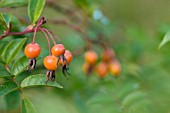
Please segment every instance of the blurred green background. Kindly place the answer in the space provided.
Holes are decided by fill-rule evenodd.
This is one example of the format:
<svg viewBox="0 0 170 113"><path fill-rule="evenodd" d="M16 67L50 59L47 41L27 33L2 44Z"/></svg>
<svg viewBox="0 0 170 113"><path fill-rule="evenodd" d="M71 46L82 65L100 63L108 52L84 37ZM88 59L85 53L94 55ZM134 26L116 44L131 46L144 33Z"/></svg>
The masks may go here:
<svg viewBox="0 0 170 113"><path fill-rule="evenodd" d="M113 0L99 0L89 1L88 5L84 4L86 0L82 0L83 6L87 7L86 11L91 15L88 19L89 23L84 27L89 37L95 38L96 32L101 32L105 34L106 36L105 40L109 42L111 46L115 51L118 58L122 66L122 71L120 77L115 78L110 74L104 79L99 78L96 73L93 73L91 77L87 77L82 71L82 66L84 61L83 54L74 57L74 59L70 66L71 77L68 79L64 77L60 71L56 72L56 80L65 88L61 89L40 87L34 88L24 89L23 94L32 101L38 113L170 113L169 104L170 106L170 69L169 63L170 61L170 51L169 53L170 44L166 44L159 51L158 46L166 32L170 30L170 13L169 0ZM86 44L80 34L71 29L66 26L56 24L54 25L47 22L46 27L52 31L60 37L65 47L73 52L79 48L83 48ZM49 21L52 19L63 19L70 20L67 16L58 11L55 11L52 7L45 6L42 15L46 17ZM6 8L1 8L0 11L12 14L16 16L28 19L27 7L23 6L24 7ZM67 9L71 8L78 12L78 16L82 18L81 10L78 9L73 0L56 0L55 3ZM47 43L44 36L39 32L36 41L40 44L43 50L40 56L45 57L48 53ZM43 58L38 61L38 68L31 73L45 73L46 71L42 65ZM0 98L0 113L6 113L7 107L4 98ZM20 109L14 107L15 101L10 105L15 108L7 112L10 113L17 113ZM96 52L100 55L102 49L98 46L94 44ZM26 36L28 37L32 37L32 33ZM26 41L31 43L31 38ZM23 76L30 73L24 72ZM76 21L71 23L76 25Z"/></svg>

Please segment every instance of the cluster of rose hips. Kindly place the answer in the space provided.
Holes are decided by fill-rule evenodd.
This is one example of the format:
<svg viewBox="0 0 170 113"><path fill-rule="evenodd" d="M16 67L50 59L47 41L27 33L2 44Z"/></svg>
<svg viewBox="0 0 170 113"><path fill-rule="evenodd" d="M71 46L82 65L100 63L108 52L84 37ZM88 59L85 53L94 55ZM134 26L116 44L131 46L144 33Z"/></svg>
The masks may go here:
<svg viewBox="0 0 170 113"><path fill-rule="evenodd" d="M73 57L71 52L69 50L65 50L65 48L63 44L56 44L52 47L51 52L51 54L50 55L45 57L43 62L46 69L48 70L46 74L47 78L47 81L51 81L55 80L55 70L60 66L62 66L63 73L67 72L68 68L68 66L71 62ZM35 68L36 64L36 59L39 55L41 51L41 46L40 48L39 44L35 43L31 43L27 45L26 46L24 52L27 57L28 59L29 57L29 61L28 70L33 70Z"/></svg>
<svg viewBox="0 0 170 113"><path fill-rule="evenodd" d="M108 72L110 72L113 76L118 77L121 71L121 66L119 62L115 57L115 54L113 50L114 49L108 48L103 51L101 57L102 55L102 59L97 65L98 56L96 52L92 50L87 51L84 56L85 61L83 65L83 71L88 75L90 75L94 70L97 73L100 78L103 78L107 76Z"/></svg>
<svg viewBox="0 0 170 113"><path fill-rule="evenodd" d="M58 67L62 67L63 74L65 75L69 72L66 71L69 69L68 66L71 62L73 58L73 57L72 53L68 50L66 50L63 44L57 44L54 39L51 32L44 28L40 28L40 24L41 26L43 22L44 24L44 20L43 18L39 20L36 27L38 26L38 27L34 32L33 42L27 45L26 46L24 52L27 58L29 58L28 70L33 70L35 68L36 64L36 58L40 55L41 49L40 45L34 42L35 38L36 30L39 30L43 32L48 42L49 49L50 53L49 55L45 57L43 62L46 69L48 70L46 74L47 79L47 83L49 81L54 81L55 79L55 72ZM49 35L52 40L54 44L54 45L51 49L50 44Z"/></svg>

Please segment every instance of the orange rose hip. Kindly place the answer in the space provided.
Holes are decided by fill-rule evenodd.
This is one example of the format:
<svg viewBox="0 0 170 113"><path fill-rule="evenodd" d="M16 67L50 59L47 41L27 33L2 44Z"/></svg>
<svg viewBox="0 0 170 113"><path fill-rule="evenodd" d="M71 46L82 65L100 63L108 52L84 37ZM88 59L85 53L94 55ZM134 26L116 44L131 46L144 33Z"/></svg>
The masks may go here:
<svg viewBox="0 0 170 113"><path fill-rule="evenodd" d="M44 66L47 68L45 69L52 70L56 70L57 66L57 58L54 56L52 55L48 55L50 56L46 56L44 59Z"/></svg>
<svg viewBox="0 0 170 113"><path fill-rule="evenodd" d="M97 52L95 52L91 50L86 52L84 57L86 62L92 65L94 65L96 62L98 58L98 55L95 53Z"/></svg>
<svg viewBox="0 0 170 113"><path fill-rule="evenodd" d="M39 55L41 51L41 47L36 43L31 43L27 45L26 46L24 50L24 52L28 59L29 57L30 59L33 58L37 58Z"/></svg>

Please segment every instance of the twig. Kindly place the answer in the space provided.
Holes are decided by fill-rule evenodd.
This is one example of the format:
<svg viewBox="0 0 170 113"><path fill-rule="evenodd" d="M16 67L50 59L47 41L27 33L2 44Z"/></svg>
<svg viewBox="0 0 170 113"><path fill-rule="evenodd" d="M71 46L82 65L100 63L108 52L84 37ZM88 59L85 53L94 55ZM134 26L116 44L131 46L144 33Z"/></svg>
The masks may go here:
<svg viewBox="0 0 170 113"><path fill-rule="evenodd" d="M8 32L7 30L3 35L0 36L0 40L8 36L13 35L24 35L25 34L34 32L34 35L36 34L35 31L39 31L41 29L39 29L42 24L44 24L45 19L43 18L45 17L41 17L38 21L36 27L33 27L29 29L27 27L24 31L18 32L11 32L12 26L11 22L10 24L10 28L9 26ZM35 37L35 36L34 36L33 41L34 43Z"/></svg>

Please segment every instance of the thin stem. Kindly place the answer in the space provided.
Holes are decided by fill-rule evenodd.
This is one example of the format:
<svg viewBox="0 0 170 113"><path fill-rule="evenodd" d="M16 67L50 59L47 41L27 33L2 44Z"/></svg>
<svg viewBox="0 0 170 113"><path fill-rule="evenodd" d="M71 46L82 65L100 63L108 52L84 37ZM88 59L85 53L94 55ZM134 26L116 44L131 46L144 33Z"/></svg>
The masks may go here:
<svg viewBox="0 0 170 113"><path fill-rule="evenodd" d="M21 98L24 99L24 96L21 91Z"/></svg>
<svg viewBox="0 0 170 113"><path fill-rule="evenodd" d="M44 34L48 42L48 46L50 55L52 54L51 51L50 41L49 38L46 33L42 28L39 28Z"/></svg>
<svg viewBox="0 0 170 113"><path fill-rule="evenodd" d="M35 43L36 34L37 30L37 25L35 28L33 39L32 43Z"/></svg>
<svg viewBox="0 0 170 113"><path fill-rule="evenodd" d="M4 65L5 69L10 73L10 71L8 65Z"/></svg>
<svg viewBox="0 0 170 113"><path fill-rule="evenodd" d="M56 45L56 43L53 37L50 32L46 29L44 28L40 28L47 33L50 37L54 44Z"/></svg>
<svg viewBox="0 0 170 113"><path fill-rule="evenodd" d="M40 26L44 24L46 22L44 17L41 17L38 21L35 28L31 29L25 29L24 31L20 32L11 32L12 26L12 24L10 24L10 28L7 32L0 36L0 40L8 36L13 35L23 35L29 33L34 32L33 42L34 44L36 32L39 31Z"/></svg>
<svg viewBox="0 0 170 113"><path fill-rule="evenodd" d="M37 22L34 32L33 40L32 43L34 43L35 42L37 29L39 29L41 25L42 25L45 20L44 21L44 17L41 17Z"/></svg>
<svg viewBox="0 0 170 113"><path fill-rule="evenodd" d="M29 33L31 33L35 31L35 28L31 30L25 30L21 32L11 32L6 36L13 35L23 35Z"/></svg>
<svg viewBox="0 0 170 113"><path fill-rule="evenodd" d="M58 43L62 43L60 38L58 37L60 36L58 36L52 32L51 31L47 31L50 33L60 42Z"/></svg>
<svg viewBox="0 0 170 113"><path fill-rule="evenodd" d="M13 35L23 35L29 33L31 33L35 31L35 28L30 30L25 30L21 32L9 32L8 34L4 34L0 36L0 40L8 36ZM36 30L39 31L39 29Z"/></svg>
<svg viewBox="0 0 170 113"><path fill-rule="evenodd" d="M40 26L39 20L35 28L34 33L33 39L32 43L35 43L35 40L38 27L40 27L39 24Z"/></svg>

